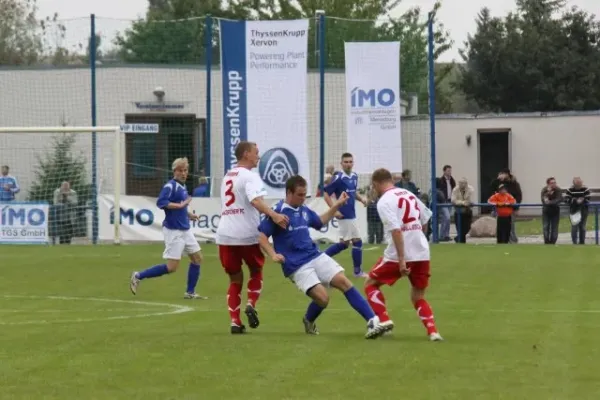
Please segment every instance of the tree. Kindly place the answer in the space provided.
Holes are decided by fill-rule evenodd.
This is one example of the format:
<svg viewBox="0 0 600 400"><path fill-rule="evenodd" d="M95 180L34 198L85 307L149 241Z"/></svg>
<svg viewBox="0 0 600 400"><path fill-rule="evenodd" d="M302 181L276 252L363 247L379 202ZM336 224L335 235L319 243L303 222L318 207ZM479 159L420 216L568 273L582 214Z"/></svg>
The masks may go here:
<svg viewBox="0 0 600 400"><path fill-rule="evenodd" d="M215 17L243 20L258 20L311 18L309 37L309 68L317 68L316 35L317 24L313 21L317 10L324 10L327 16L326 25L326 68L331 69L344 69L344 41L371 41L400 40L402 44L401 59L401 86L404 91L417 93L420 100L420 110L427 110L428 67L427 48L427 20L418 8L413 8L398 18L390 15L398 4L399 0L364 0L360 2L341 0L325 2L314 0L300 2L288 0L212 0L200 2L191 0L149 0L149 9L145 20L136 21L130 29L118 36L116 42L121 50L121 58L128 62L145 63L202 64L205 60L205 37L204 16L209 14ZM436 59L451 47L451 40L442 25L438 24L435 33ZM218 36L216 30L211 48L214 62L219 60ZM449 104L446 93L441 93L437 102L443 112L448 110ZM451 67L438 69L436 75L436 85L443 80L450 71ZM439 2L435 4L434 13L441 7Z"/></svg>
<svg viewBox="0 0 600 400"><path fill-rule="evenodd" d="M84 205L91 199L92 191L92 187L89 182L86 167L87 164L84 155L76 155L73 148L76 142L76 138L74 134L57 134L53 138L51 151L42 156L37 157L37 165L35 169L35 180L30 190L28 197L30 201L46 201L53 204L53 194L63 181L68 181L72 189L77 192L79 205Z"/></svg>
<svg viewBox="0 0 600 400"><path fill-rule="evenodd" d="M567 10L564 0L517 0L517 10L503 18L493 18L487 8L482 9L477 18L476 33L469 37L461 54L465 62L457 87L461 89L469 100L473 100L486 111L499 112L557 111L568 110L594 110L600 107L600 23L591 15L574 7Z"/></svg>

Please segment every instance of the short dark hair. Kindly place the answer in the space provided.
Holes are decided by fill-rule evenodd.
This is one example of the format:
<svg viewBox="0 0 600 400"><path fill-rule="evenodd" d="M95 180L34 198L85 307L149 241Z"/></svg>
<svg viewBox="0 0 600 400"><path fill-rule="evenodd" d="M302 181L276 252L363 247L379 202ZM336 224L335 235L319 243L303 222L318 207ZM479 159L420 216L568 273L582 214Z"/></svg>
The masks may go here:
<svg viewBox="0 0 600 400"><path fill-rule="evenodd" d="M352 154L348 152L344 152L341 157L342 161L345 158L353 158L353 155Z"/></svg>
<svg viewBox="0 0 600 400"><path fill-rule="evenodd" d="M235 149L235 156L237 160L238 160L242 159L245 153L250 151L254 147L256 146L256 143L247 141L242 141L240 142L239 142Z"/></svg>
<svg viewBox="0 0 600 400"><path fill-rule="evenodd" d="M549 177L548 179L547 177L546 184L548 184L552 181L556 179L553 177Z"/></svg>
<svg viewBox="0 0 600 400"><path fill-rule="evenodd" d="M371 178L372 182L380 183L393 181L392 175L390 171L384 168L380 168L376 170L373 173Z"/></svg>
<svg viewBox="0 0 600 400"><path fill-rule="evenodd" d="M2 165L1 168L2 168L5 169L3 168L9 169L9 166L7 165Z"/></svg>
<svg viewBox="0 0 600 400"><path fill-rule="evenodd" d="M444 165L443 170L444 172L448 169L452 168L451 165Z"/></svg>
<svg viewBox="0 0 600 400"><path fill-rule="evenodd" d="M307 183L306 179L299 175L295 175L291 177L286 181L286 193L291 192L291 193L295 193L297 188L300 187L307 187Z"/></svg>

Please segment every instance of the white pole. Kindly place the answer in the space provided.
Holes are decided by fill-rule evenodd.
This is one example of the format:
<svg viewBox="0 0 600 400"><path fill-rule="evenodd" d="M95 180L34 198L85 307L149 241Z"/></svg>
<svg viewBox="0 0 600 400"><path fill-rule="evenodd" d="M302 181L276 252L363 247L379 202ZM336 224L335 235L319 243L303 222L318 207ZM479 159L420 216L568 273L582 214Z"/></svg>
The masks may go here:
<svg viewBox="0 0 600 400"><path fill-rule="evenodd" d="M120 150L121 132L120 128L115 130L113 162L113 185L114 195L113 208L114 244L119 246L120 242L120 201L121 179L121 152Z"/></svg>

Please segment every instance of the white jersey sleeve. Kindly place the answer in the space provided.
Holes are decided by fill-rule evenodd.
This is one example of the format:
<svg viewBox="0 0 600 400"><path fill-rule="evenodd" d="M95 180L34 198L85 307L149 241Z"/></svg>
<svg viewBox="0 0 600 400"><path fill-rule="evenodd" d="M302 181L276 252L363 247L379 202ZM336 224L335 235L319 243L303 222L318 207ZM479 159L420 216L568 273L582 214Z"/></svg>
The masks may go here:
<svg viewBox="0 0 600 400"><path fill-rule="evenodd" d="M245 168L233 168L224 176L221 188L221 211L220 218L216 234L216 243L223 245L250 245L258 243L258 226L260 222L260 213L256 210L252 204L253 200L266 194L262 181L258 175Z"/></svg>
<svg viewBox="0 0 600 400"><path fill-rule="evenodd" d="M377 210L386 232L390 232L397 229L401 229L401 220L399 217L399 210L396 199L390 196L385 196L378 201L377 206Z"/></svg>

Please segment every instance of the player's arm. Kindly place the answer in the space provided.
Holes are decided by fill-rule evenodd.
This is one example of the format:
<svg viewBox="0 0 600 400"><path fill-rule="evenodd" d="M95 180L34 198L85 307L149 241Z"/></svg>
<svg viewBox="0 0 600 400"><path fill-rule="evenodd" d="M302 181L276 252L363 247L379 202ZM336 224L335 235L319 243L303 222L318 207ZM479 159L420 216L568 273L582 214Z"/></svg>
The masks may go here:
<svg viewBox="0 0 600 400"><path fill-rule="evenodd" d="M336 173L331 179L330 183L324 186L323 195L323 197L326 203L329 207L332 207L334 203L334 199L331 197L335 194L338 187L340 181L339 177Z"/></svg>
<svg viewBox="0 0 600 400"><path fill-rule="evenodd" d="M248 200L255 209L269 218L277 225L283 228L287 227L288 220L287 216L276 212L265 202L264 197L267 193L263 186L262 181L257 177L253 179L248 180L244 187L245 195L247 196Z"/></svg>
<svg viewBox="0 0 600 400"><path fill-rule="evenodd" d="M357 191L356 192L356 199L360 202L365 206L369 205L368 204L368 199Z"/></svg>
<svg viewBox="0 0 600 400"><path fill-rule="evenodd" d="M343 192L340 196L336 201L332 203L329 209L324 213L320 215L320 220L323 226L327 224L335 217L338 212L339 208L347 202L349 197L348 197L347 193Z"/></svg>
<svg viewBox="0 0 600 400"><path fill-rule="evenodd" d="M159 195L156 203L158 208L163 209L182 209L190 203L192 197L189 197L185 200L179 203L170 202L170 199L172 188L170 184L166 184L162 189Z"/></svg>
<svg viewBox="0 0 600 400"><path fill-rule="evenodd" d="M12 180L12 186L10 189L14 195L20 192L20 187L19 187L17 179L13 177Z"/></svg>
<svg viewBox="0 0 600 400"><path fill-rule="evenodd" d="M258 242L260 246L267 255L275 262L281 263L285 261L284 257L276 252L274 248L269 241L269 237L273 236L276 232L277 226L269 217L265 217L261 222L258 228L259 232Z"/></svg>

